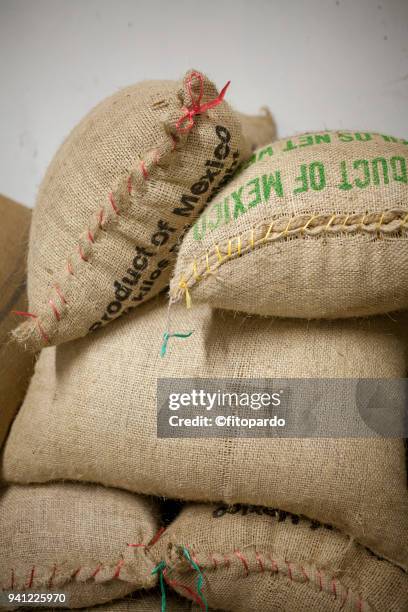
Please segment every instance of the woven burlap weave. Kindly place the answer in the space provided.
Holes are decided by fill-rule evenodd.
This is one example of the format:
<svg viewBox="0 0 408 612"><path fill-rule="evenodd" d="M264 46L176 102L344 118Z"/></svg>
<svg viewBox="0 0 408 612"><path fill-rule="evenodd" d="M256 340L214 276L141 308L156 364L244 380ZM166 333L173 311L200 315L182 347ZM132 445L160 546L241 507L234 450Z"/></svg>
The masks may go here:
<svg viewBox="0 0 408 612"><path fill-rule="evenodd" d="M137 589L149 588L156 584L158 578L150 573L154 566L145 553L145 548L157 531L157 509L153 503L129 493L92 485L64 483L58 484L23 486L13 485L0 491L0 584L3 590L26 592L44 590L51 592L66 592L69 605L74 608L94 605L120 598ZM141 546L127 546L134 543Z"/></svg>
<svg viewBox="0 0 408 612"><path fill-rule="evenodd" d="M333 528L268 508L239 506L230 508L217 506L188 504L151 551L154 561L165 560L169 579L181 594L188 596L186 587L197 597L197 566L205 578L201 591L209 605L233 612L261 611L266 612L337 612L341 610L351 612L367 612L382 611L405 612L408 606L408 576L403 570L384 560L378 558L354 541ZM193 566L186 557L186 551L197 565Z"/></svg>
<svg viewBox="0 0 408 612"><path fill-rule="evenodd" d="M0 448L16 412L23 399L34 368L34 358L32 354L25 352L9 338L10 331L18 325L18 318L10 312L14 310L27 310L27 301L25 281L26 275L26 254L31 211L25 207L0 195L0 242L1 246L0 257Z"/></svg>
<svg viewBox="0 0 408 612"><path fill-rule="evenodd" d="M136 306L160 292L168 283L177 245L184 231L208 201L233 174L242 160L250 156L250 144L244 141L238 116L220 96L215 86L200 73L190 70L182 81L146 81L122 90L100 103L73 130L56 154L41 185L33 214L28 261L28 289L30 317L16 332L16 337L27 346L33 348L56 344L82 336L120 316L127 308ZM195 110L218 99L217 105L202 113Z"/></svg>
<svg viewBox="0 0 408 612"><path fill-rule="evenodd" d="M248 115L241 113L237 113L241 125L243 136L252 151L276 140L277 132L276 124L268 108L264 107L262 110L263 114L256 116Z"/></svg>
<svg viewBox="0 0 408 612"><path fill-rule="evenodd" d="M160 298L150 302L94 335L43 351L24 404L14 422L4 450L1 475L9 482L43 482L55 479L86 480L137 492L190 500L240 502L272 506L332 523L378 553L408 568L408 503L404 447L399 439L158 439L156 428L156 394L158 377L331 378L396 378L406 376L406 323L402 318L376 317L335 321L311 321L247 317L199 306L189 311L176 305L170 312L172 330L195 330L189 339L170 338L166 358L160 358L161 336L167 325L167 304Z"/></svg>
<svg viewBox="0 0 408 612"><path fill-rule="evenodd" d="M312 318L333 318L371 315L408 307L408 142L372 133L327 132L304 135L278 141L256 152L247 168L222 190L186 235L180 250L171 289L172 299L209 303L216 307L263 315Z"/></svg>
<svg viewBox="0 0 408 612"><path fill-rule="evenodd" d="M83 612L160 612L162 600L161 593L156 590L153 592L148 591L134 594L132 597L122 600L95 607L83 609ZM200 607L189 600L178 597L173 593L167 591L166 596L166 612L200 612ZM49 612L55 612L55 608L47 610ZM210 608L208 612L213 611Z"/></svg>

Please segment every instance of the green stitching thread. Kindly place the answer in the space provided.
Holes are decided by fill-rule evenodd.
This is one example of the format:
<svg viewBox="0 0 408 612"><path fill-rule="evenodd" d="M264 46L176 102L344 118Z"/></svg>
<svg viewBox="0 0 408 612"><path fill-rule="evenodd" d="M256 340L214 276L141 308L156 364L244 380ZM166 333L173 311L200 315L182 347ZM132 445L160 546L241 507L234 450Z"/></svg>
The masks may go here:
<svg viewBox="0 0 408 612"><path fill-rule="evenodd" d="M166 568L166 564L163 560L152 570L151 574L153 575L159 573L159 578L161 593L161 612L166 612L166 592L163 573L165 568Z"/></svg>
<svg viewBox="0 0 408 612"><path fill-rule="evenodd" d="M163 335L163 342L162 344L160 354L163 358L166 354L168 342L171 337L183 338L187 338L191 336L193 332L192 330L191 332L185 333L173 333L165 332Z"/></svg>
<svg viewBox="0 0 408 612"><path fill-rule="evenodd" d="M199 567L191 557L188 549L184 547L182 550L185 557L189 562L192 568L198 573L197 578L197 593L200 598L205 606L205 612L208 612L208 605L206 600L202 592L203 582L203 575Z"/></svg>

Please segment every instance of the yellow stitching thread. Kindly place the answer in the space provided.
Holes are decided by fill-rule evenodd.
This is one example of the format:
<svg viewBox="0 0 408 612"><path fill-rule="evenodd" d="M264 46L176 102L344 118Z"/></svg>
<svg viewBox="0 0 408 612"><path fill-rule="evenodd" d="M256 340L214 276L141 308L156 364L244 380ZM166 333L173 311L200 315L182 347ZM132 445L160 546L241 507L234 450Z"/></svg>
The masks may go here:
<svg viewBox="0 0 408 612"><path fill-rule="evenodd" d="M379 238L381 238L380 234L382 223L383 225L384 215L385 217L385 212L383 211L380 218L379 222L376 229L378 237Z"/></svg>
<svg viewBox="0 0 408 612"><path fill-rule="evenodd" d="M229 239L228 246L227 255L223 257L218 244L214 245L214 249L217 255L219 264L232 257L232 239ZM251 227L251 237L249 242L250 248L254 248L256 244L263 242L268 238L272 230L275 220L269 226L265 236L256 241L254 238L254 229ZM179 288L185 291L187 309L191 307L191 296L184 277L181 277ZM194 258L193 267L193 271L194 279L198 282L204 278L197 273L197 262ZM305 231L314 219L319 218L313 214L306 223L298 229L301 233ZM209 252L205 252L206 268L206 275L213 274L209 261ZM290 218L288 222L286 228L280 233L278 237L287 236L289 231L290 226L294 218ZM384 221L385 215L387 211L383 211L375 231L380 231ZM236 236L237 242L237 254L241 255L242 250L241 235ZM333 214L324 228L324 231L327 231L338 216ZM367 213L363 214L357 228L363 230ZM408 225L408 212L400 222L401 227ZM347 228L347 223L351 215L348 213L340 227Z"/></svg>
<svg viewBox="0 0 408 612"><path fill-rule="evenodd" d="M287 236L288 234L289 229L290 225L292 219L289 219L289 221L283 233L284 236Z"/></svg>
<svg viewBox="0 0 408 612"><path fill-rule="evenodd" d="M211 269L209 265L209 257L208 250L205 255L206 259L206 272L209 274L211 274Z"/></svg>
<svg viewBox="0 0 408 612"><path fill-rule="evenodd" d="M350 217L350 215L348 214L345 219L342 225L342 228L343 226L345 230L347 227L347 223Z"/></svg>
<svg viewBox="0 0 408 612"><path fill-rule="evenodd" d="M324 231L326 231L326 233L336 218L336 214L333 214L331 218L329 220L326 226Z"/></svg>
<svg viewBox="0 0 408 612"><path fill-rule="evenodd" d="M182 276L180 281L179 284L179 288L183 290L184 290L185 294L186 304L187 309L191 308L191 296L188 288L187 283L183 276Z"/></svg>
<svg viewBox="0 0 408 612"><path fill-rule="evenodd" d="M313 220L315 217L316 219L315 215L312 215L305 225L301 228L300 229L301 233L303 234L305 230L306 230Z"/></svg>
<svg viewBox="0 0 408 612"><path fill-rule="evenodd" d="M269 236L272 231L275 221L272 221L272 222L269 227L265 236L263 239L263 241L267 241L269 237Z"/></svg>
<svg viewBox="0 0 408 612"><path fill-rule="evenodd" d="M194 259L193 266L193 271L194 279L198 282L203 278L198 274L197 267L197 263L196 259Z"/></svg>
<svg viewBox="0 0 408 612"><path fill-rule="evenodd" d="M223 261L223 258L218 245L217 243L215 246L214 244L214 248L217 255L218 259L220 263Z"/></svg>

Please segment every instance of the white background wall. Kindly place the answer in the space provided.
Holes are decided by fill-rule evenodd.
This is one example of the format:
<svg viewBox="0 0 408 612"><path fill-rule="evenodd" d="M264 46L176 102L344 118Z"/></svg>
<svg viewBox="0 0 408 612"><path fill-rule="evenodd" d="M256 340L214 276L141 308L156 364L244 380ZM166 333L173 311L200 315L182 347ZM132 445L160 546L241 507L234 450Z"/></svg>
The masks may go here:
<svg viewBox="0 0 408 612"><path fill-rule="evenodd" d="M43 173L58 145L80 118L101 99L121 87L145 78L179 78L190 66L207 72L221 88L228 79L232 82L227 98L240 110L254 114L262 104L268 104L276 117L281 136L299 131L329 128L357 128L407 137L408 81L408 0L50 0L0 0L0 192L32 206Z"/></svg>

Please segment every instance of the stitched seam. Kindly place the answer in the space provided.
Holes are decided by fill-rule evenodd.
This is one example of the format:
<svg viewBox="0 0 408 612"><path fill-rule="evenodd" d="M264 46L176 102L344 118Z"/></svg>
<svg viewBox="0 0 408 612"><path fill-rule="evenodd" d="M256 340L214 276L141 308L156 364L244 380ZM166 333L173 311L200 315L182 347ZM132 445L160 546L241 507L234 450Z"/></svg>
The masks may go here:
<svg viewBox="0 0 408 612"><path fill-rule="evenodd" d="M121 575L122 570L132 566L136 558L127 561L121 556L117 562L109 563L104 563L98 562L94 567L86 566L73 567L69 569L54 563L50 569L50 573L43 577L39 581L35 580L38 573L38 566L34 565L29 567L26 573L26 577L21 579L21 585L20 590L25 590L31 588L39 588L46 587L51 588L58 574L58 569L62 570L66 577L63 581L58 583L58 586L62 586L79 579L79 576L84 574L87 576L86 580L93 580L99 583L103 583L115 580L132 583L133 581L122 578ZM9 585L3 585L2 591L18 588L16 581L16 572L22 573L15 567L10 569L9 574L10 576ZM108 569L110 570L106 577L101 580L95 580L100 572ZM143 553L147 552L150 543L146 544L128 545L129 546L135 546L144 548ZM141 557L151 561L144 553Z"/></svg>
<svg viewBox="0 0 408 612"><path fill-rule="evenodd" d="M75 255L88 264L93 253L93 247L98 238L103 235L113 220L130 207L132 196L140 194L133 189L134 177L137 173L141 180L139 188L141 196L143 190L140 190L144 183L151 179L154 172L161 161L180 149L176 148L181 139L169 130L165 132L171 142L170 150L165 150L160 157L160 148L166 145L165 139L154 148L143 154L144 160L140 155L135 166L126 176L118 179L117 187L108 194L109 206L105 208L106 204L101 206L89 219L84 244L81 244L81 236L78 240L77 252L72 253L67 257L65 265L69 275L74 277L77 275L71 261ZM174 125L174 129L180 134L184 134L194 126L193 115L201 112L192 96L191 81L188 89L194 109L190 112L186 106L179 108L184 113ZM59 309L51 296L46 303L50 308L55 320L58 324L62 316L69 306L68 302L58 285L56 283L53 287L60 302ZM33 329L37 328L45 344L51 344L50 339L43 328L39 316L35 313L29 313L35 321L31 323ZM192 113L188 129L181 127L180 122L185 116L186 111ZM202 77L199 73L193 71L194 75ZM95 225L95 220L97 224L92 231L91 226ZM225 87L221 94L225 94ZM119 200L124 200L119 205Z"/></svg>
<svg viewBox="0 0 408 612"><path fill-rule="evenodd" d="M73 264L74 257L86 263L91 263L94 248L96 244L117 217L130 207L132 197L142 195L142 190L136 191L133 186L135 173L139 170L144 182L152 178L154 168L164 158L176 151L176 144L180 140L172 134L170 151L165 151L160 159L157 147L153 152L153 156L149 161L140 159L138 163L129 173L126 177L120 179L117 188L109 193L108 198L109 206L103 205L90 217L83 245L79 242L76 250L67 257L65 265L69 275L74 277L78 275ZM47 302L57 323L61 320L62 316L69 306L68 301L56 283L53 287L59 300L59 307L51 297ZM41 326L39 316L35 315L35 322L45 343L50 345L50 340ZM125 184L127 189L122 189Z"/></svg>
<svg viewBox="0 0 408 612"><path fill-rule="evenodd" d="M344 234L351 235L363 234L376 235L380 239L385 235L402 232L408 230L408 211L391 209L373 213L305 215L301 215L276 219L270 223L264 222L247 230L244 234L237 235L221 243L214 244L212 248L197 255L188 266L188 270L181 273L172 295L175 302L185 297L188 307L191 301L189 289L216 272L222 264L237 258L259 247L278 241L284 241L290 238L309 237Z"/></svg>
<svg viewBox="0 0 408 612"><path fill-rule="evenodd" d="M262 573L285 577L292 582L306 584L318 589L319 591L332 596L336 600L340 600L342 609L347 602L352 605L357 612L367 612L372 609L367 599L363 599L360 594L343 585L340 580L328 572L316 566L307 566L307 571L304 565L273 557L271 553L256 551L252 554L245 554L238 549L230 553L213 553L205 555L198 554L198 559L197 563L203 573L213 572L220 569L228 568L233 564L242 568L242 577L245 578L251 575ZM187 568L182 560L179 564L169 565L170 570ZM251 565L252 555L255 562ZM215 558L217 562L213 563Z"/></svg>
<svg viewBox="0 0 408 612"><path fill-rule="evenodd" d="M89 579L93 579L105 568L111 568L114 572L112 576L97 582L105 582L116 579L121 580L120 575L123 568L131 564L135 559L126 562L122 555L116 563L105 564L98 562L93 572L88 566L87 571L89 575ZM165 527L160 527L150 540L146 543L128 543L127 548L143 548L146 558L150 561L146 554L153 545L157 543L165 531ZM47 585L50 589L58 572L58 565L54 562L50 575L42 579L41 583L35 587ZM70 572L70 575L63 584L70 582L70 580L76 579L85 568L81 566ZM36 570L36 565L30 567L28 582L26 588L30 588L32 586ZM13 590L15 583L15 568L10 569L10 589ZM4 586L2 590L7 590ZM63 570L66 572L70 570Z"/></svg>

